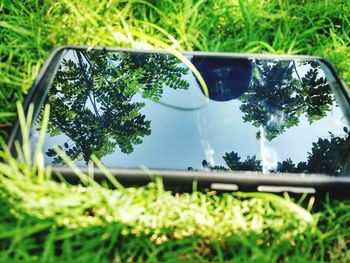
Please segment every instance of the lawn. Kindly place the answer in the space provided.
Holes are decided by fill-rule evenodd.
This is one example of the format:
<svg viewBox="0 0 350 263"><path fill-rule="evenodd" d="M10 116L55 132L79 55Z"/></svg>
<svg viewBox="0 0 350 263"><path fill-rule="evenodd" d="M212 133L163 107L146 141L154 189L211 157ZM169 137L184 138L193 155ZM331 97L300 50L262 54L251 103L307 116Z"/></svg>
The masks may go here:
<svg viewBox="0 0 350 263"><path fill-rule="evenodd" d="M78 173L84 184L76 185L50 180L50 167L43 167L38 157L34 165L30 163L29 148L24 143L20 160L13 159L4 146L1 151L0 175L0 262L84 262L171 261L290 262L350 262L350 201L321 200L306 196L296 200L265 193L227 193L219 196L213 192L198 192L175 194L164 190L160 179L142 188L124 188L111 179L114 189L96 183L87 175ZM16 101L21 101L30 88L44 61L54 47L67 44L80 45L145 48L161 48L170 47L180 50L189 50L258 53L319 55L331 60L345 82L350 86L350 0L321 0L317 1L289 0L260 0L154 1L100 1L74 0L40 1L0 0L0 115L1 137L4 142L7 137L6 130L10 128L17 114ZM19 107L24 133L28 133L25 117Z"/></svg>

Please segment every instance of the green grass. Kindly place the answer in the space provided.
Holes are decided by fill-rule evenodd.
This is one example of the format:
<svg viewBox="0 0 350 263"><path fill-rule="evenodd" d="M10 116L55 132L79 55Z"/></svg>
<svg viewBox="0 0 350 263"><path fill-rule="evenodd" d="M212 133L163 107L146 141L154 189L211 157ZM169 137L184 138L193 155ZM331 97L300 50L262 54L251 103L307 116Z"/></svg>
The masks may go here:
<svg viewBox="0 0 350 263"><path fill-rule="evenodd" d="M221 195L196 192L178 195L165 191L158 180L145 187L109 189L94 183L86 177L86 185L75 186L51 181L49 172L40 165L40 151L37 156L38 163L32 165L24 160L19 164L3 149L0 156L8 162L0 164L0 261L84 262L167 261L219 261L230 260L234 262L289 262L350 261L350 202L328 200L316 211L312 210L313 199L307 198L299 203L273 195L257 193L247 194L234 193ZM350 0L314 1L258 0L158 1L73 1L19 1L1 0L0 8L0 127L10 127L16 115L16 100L22 100L50 51L56 46L65 44L157 48L167 45L180 50L225 51L232 52L306 54L323 56L333 62L346 83L350 85ZM6 139L6 133L1 133L2 138Z"/></svg>

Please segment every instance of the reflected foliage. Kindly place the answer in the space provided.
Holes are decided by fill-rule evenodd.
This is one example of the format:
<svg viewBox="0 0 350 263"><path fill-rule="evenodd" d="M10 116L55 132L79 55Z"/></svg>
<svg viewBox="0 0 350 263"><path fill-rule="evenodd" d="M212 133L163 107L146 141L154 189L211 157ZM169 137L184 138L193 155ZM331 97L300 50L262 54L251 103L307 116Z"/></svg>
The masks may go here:
<svg viewBox="0 0 350 263"><path fill-rule="evenodd" d="M206 168L211 170L222 171L262 171L261 160L257 160L255 155L251 156L253 157L248 156L247 155L246 160L242 161L237 152L231 151L233 152L227 153L223 156L223 158L228 168L225 167L220 165L213 165L209 162L207 160L203 160L202 163L202 167L206 169Z"/></svg>
<svg viewBox="0 0 350 263"><path fill-rule="evenodd" d="M330 88L325 77L321 74L322 70L318 62L312 61L308 61L297 64L295 61L280 61L254 60L253 78L248 91L238 98L243 104L239 107L244 114L243 119L246 122L251 122L256 128L264 127L264 135L267 140L271 140L289 128L298 125L300 116L304 114L310 123L326 116L333 101ZM257 135L258 140L261 135L259 131Z"/></svg>
<svg viewBox="0 0 350 263"><path fill-rule="evenodd" d="M255 155L251 156L253 157L247 156L246 160L242 161L240 161L241 159L236 152L233 151L229 153L225 153L224 157L223 158L230 170L237 171L262 171L261 161L256 159Z"/></svg>
<svg viewBox="0 0 350 263"><path fill-rule="evenodd" d="M277 169L269 171L275 173L319 173L333 175L345 175L349 173L350 169L350 161L349 157L350 153L350 132L348 128L344 127L345 136L336 136L329 131L330 138L323 139L319 137L318 141L313 143L311 150L308 154L307 161L302 161L296 164L290 157L285 160L277 163ZM217 170L246 171L262 171L261 160L257 160L255 155L247 157L245 161L241 161L241 157L235 151L224 154L223 158L228 168L220 166L215 166ZM212 171L213 166L207 165Z"/></svg>
<svg viewBox="0 0 350 263"><path fill-rule="evenodd" d="M348 128L344 128L344 132L347 134L343 137L338 137L331 133L330 134L330 138L324 139L319 138L317 142L314 143L308 158L308 172L316 172L321 171L328 174L344 174L349 173L350 169L350 132Z"/></svg>
<svg viewBox="0 0 350 263"><path fill-rule="evenodd" d="M165 115L161 108L152 104L144 110L145 104L148 100L158 101L164 106L164 101L173 97L176 92L166 92L166 89L181 90L188 90L190 84L183 78L190 70L173 55L156 53L118 52L107 52L103 50L88 50L69 49L64 56L53 81L47 101L52 106L48 129L51 136L51 146L60 141L58 146L74 161L81 160L87 164L92 154L100 158L114 152L129 154L151 134L151 119L157 127L165 124L164 117L177 115ZM215 58L200 63L193 58L192 62L202 67L203 78L209 81L210 106L198 109L204 120L207 130L212 134L213 129L224 129L238 122L243 123L241 118L232 120L223 118L221 122L211 121L214 117L219 119L230 109L239 107L243 114L243 120L262 130L265 134L256 133L257 139L272 140L292 127L299 125L308 128L307 119L310 124L325 117L336 104L320 63L316 61L287 61L263 59L248 59L220 61ZM272 172L344 174L349 169L349 162L346 157L349 156L349 131L344 129L346 136L336 136L330 133L330 138L315 138L308 154L304 152L290 155L303 162L296 163L290 158L276 163ZM257 155L243 157L239 156L240 148L226 153L220 166L203 159L202 166L205 170L225 171L262 171L262 161L257 159ZM171 120L175 122L173 126L184 130L183 134L202 136L201 126L196 132L195 121L198 115L187 112ZM177 132L157 139L156 132L149 138L149 143L163 145L165 140L176 140L187 142L188 138L179 138ZM186 93L182 93L176 100L183 101L186 95L197 96L194 101L202 96L192 75L187 78L193 87ZM148 153L140 146L140 152L127 158L128 165L138 166L143 160L143 156ZM61 163L62 161L53 148L49 148L46 153L52 163ZM181 149L165 149L165 155L170 154L172 158L181 158ZM222 146L213 144L213 151L222 152ZM160 162L160 167L172 167L172 163ZM294 141L301 138L296 135L290 135ZM215 106L222 110L211 113ZM188 141L188 148L197 144ZM160 157L159 153L152 153L156 159ZM152 116L145 116L145 112L152 112ZM246 72L245 78L241 77L242 72ZM223 137L229 133L222 132ZM192 166L187 170L195 170Z"/></svg>
<svg viewBox="0 0 350 263"><path fill-rule="evenodd" d="M282 172L295 173L307 173L309 168L309 166L307 162L300 162L296 165L292 160L291 158L288 158L284 161L280 162L278 162L276 170L271 172Z"/></svg>
<svg viewBox="0 0 350 263"><path fill-rule="evenodd" d="M190 85L180 78L188 72L187 68L180 66L180 61L173 56L162 54L149 54L99 51L95 50L91 52L74 50L62 61L52 85L48 101L51 105L51 115L48 127L51 136L63 134L70 138L59 147L73 160L83 160L87 163L92 153L100 158L115 151L117 145L123 153L131 153L136 145L142 143L142 138L151 134L150 123L140 111L146 104L133 99L136 94L141 94L143 98L149 98L156 101L160 100L165 86L174 89L187 89ZM53 163L58 163L62 161L52 148L45 153L54 158Z"/></svg>
<svg viewBox="0 0 350 263"><path fill-rule="evenodd" d="M334 175L345 175L349 173L350 169L350 161L349 157L350 153L350 133L348 128L344 127L345 136L335 136L333 133L329 132L331 138L319 138L318 141L313 143L312 147L310 152L308 152L307 162L299 162L296 166L290 158L282 162L279 162L277 166L276 172L306 173L318 173Z"/></svg>
<svg viewBox="0 0 350 263"><path fill-rule="evenodd" d="M220 171L228 171L229 169L223 166L212 165L210 162L204 159L202 162L202 166L205 170ZM192 167L188 167L191 168L192 168L193 171L193 168ZM187 169L189 170L191 169Z"/></svg>

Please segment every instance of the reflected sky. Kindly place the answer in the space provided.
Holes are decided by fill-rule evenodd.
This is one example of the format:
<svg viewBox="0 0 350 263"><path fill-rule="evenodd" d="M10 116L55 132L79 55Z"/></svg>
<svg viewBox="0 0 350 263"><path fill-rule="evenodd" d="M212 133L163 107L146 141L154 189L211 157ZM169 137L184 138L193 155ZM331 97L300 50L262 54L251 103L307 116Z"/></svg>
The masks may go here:
<svg viewBox="0 0 350 263"><path fill-rule="evenodd" d="M338 105L329 85L330 76L326 75L318 62L265 60L247 59L236 62L232 59L212 58L207 61L205 57L195 58L188 56L198 69L205 80L211 79L207 81L210 99L205 97L196 79L190 70L184 71L185 66L180 62L171 61L170 71L178 69L176 81L154 79L142 70L142 64L130 68L126 66L128 72L117 78L110 68L126 65L125 61L132 64L135 59L128 54L115 58L108 57L109 65L103 68L103 75L86 65L85 70L95 78L92 88L98 90L97 77L106 76L108 83L121 83L123 78L128 80L116 87L130 105L140 102L145 103L137 112L149 122L150 135L146 132L139 136L142 142L135 140L131 143L132 149L129 153L122 150L119 142L114 143L113 150L99 156L106 167L137 167L144 166L155 169L206 170L213 167L229 169L230 165L222 157L227 153L236 152L242 162L249 156L261 161L261 170L265 172L282 172L283 161L290 159L296 165L301 162L308 162L320 147L314 144L320 140L330 140L331 133L333 137L348 138L343 127L349 127L342 111ZM76 139L62 131L46 135L44 150L47 154L56 146L68 143L70 148L77 144ZM80 67L73 50L65 54L65 61L71 60L75 71ZM100 93L90 93L95 97L101 118L105 117ZM348 153L349 146L339 146L343 142L339 139L331 151L335 152ZM348 165L342 163L340 168L334 168L334 173L322 168L317 172L332 174L349 174L341 168ZM97 62L105 63L100 53L100 57L91 55L91 65L99 66ZM31 142L34 147L37 137L38 121L32 130ZM57 91L61 84L56 79L51 88L51 93L61 97ZM86 159L77 154L75 160L77 165L86 167ZM63 62L60 69L61 79L70 74ZM162 93L153 93L149 90L151 85L159 85ZM48 164L52 163L55 156L46 154L44 161ZM187 83L182 89L175 86L180 80ZM84 106L93 112L92 99ZM144 61L151 67L155 58L151 57ZM309 168L298 170L294 168L288 172L307 172ZM130 94L130 82L137 83L134 88ZM264 97L258 93L264 89L268 91ZM83 66L88 64L87 58L80 61ZM82 73L76 73L76 79L83 78ZM239 73L232 74L242 65ZM139 78L132 78L133 74L139 74ZM73 79L62 83L75 83ZM236 83L248 83L238 87ZM253 116L262 116L259 121ZM209 166L203 166L203 161L207 162ZM317 83L312 87L308 87L311 83ZM61 121L52 125L62 125ZM334 158L333 162L343 162ZM93 152L100 149L92 148ZM123 135L126 140L129 136ZM291 91L286 93L283 89ZM167 58L162 62L167 63ZM243 74L244 78L238 79Z"/></svg>

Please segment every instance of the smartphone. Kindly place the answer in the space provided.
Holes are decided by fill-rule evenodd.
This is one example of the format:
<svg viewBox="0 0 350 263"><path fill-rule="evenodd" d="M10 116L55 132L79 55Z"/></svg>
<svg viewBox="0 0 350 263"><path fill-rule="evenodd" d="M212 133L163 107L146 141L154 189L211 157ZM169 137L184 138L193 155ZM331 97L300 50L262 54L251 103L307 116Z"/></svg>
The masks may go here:
<svg viewBox="0 0 350 263"><path fill-rule="evenodd" d="M191 190L194 183L201 189L211 189L219 191L248 191L310 193L316 194L333 193L347 194L350 186L350 97L347 89L330 63L321 57L191 52L152 51L116 48L94 48L66 46L54 50L41 71L23 104L25 111L32 102L35 108L30 137L33 152L37 142L45 104L50 104L50 114L43 152L45 164L52 166L53 172L62 174L71 181L79 181L56 151L56 146L63 152L83 171L87 171L92 155L96 156L124 186L147 184L151 180L150 173L162 177L165 186L183 191ZM15 141L21 138L18 121L14 126L8 144L13 151ZM95 180L104 180L103 172L95 168Z"/></svg>

